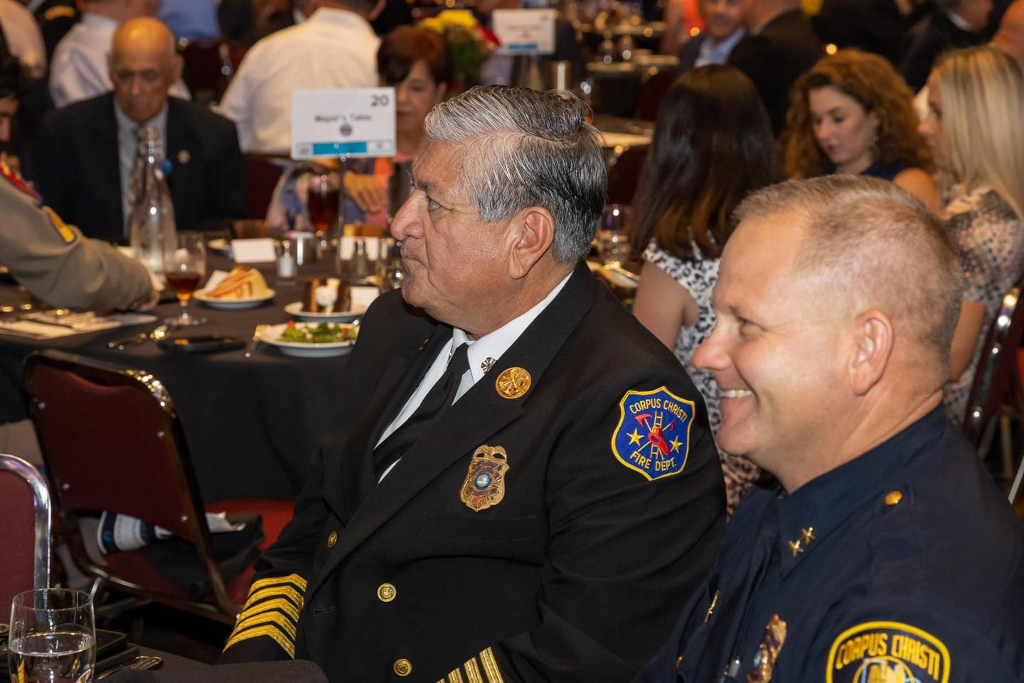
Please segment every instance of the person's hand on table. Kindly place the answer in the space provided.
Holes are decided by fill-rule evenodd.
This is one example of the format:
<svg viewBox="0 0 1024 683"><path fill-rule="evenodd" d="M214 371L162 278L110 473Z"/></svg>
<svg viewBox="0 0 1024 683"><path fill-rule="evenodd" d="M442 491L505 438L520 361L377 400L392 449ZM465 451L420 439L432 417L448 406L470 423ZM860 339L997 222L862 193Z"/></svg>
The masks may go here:
<svg viewBox="0 0 1024 683"><path fill-rule="evenodd" d="M150 291L147 297L143 299L136 305L135 310L142 312L147 312L153 310L159 301L160 293L155 289Z"/></svg>
<svg viewBox="0 0 1024 683"><path fill-rule="evenodd" d="M383 209L386 199L386 192L376 177L371 175L365 175L347 172L344 177L344 186L346 195L354 200L361 211L365 213L373 213Z"/></svg>

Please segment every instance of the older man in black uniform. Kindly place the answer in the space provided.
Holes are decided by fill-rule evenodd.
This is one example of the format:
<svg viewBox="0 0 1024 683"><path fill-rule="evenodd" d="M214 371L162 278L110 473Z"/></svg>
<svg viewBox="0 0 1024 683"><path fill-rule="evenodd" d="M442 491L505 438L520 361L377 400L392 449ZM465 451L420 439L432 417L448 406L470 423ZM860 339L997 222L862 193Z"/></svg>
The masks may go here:
<svg viewBox="0 0 1024 683"><path fill-rule="evenodd" d="M402 242L403 288L379 299L366 314L346 378L349 394L321 448L292 522L262 560L247 603L226 648L227 658L289 656L315 659L334 681L565 681L627 681L672 630L674 600L687 600L710 566L724 524L722 477L701 398L674 358L632 318L583 265L605 197L605 168L587 107L573 97L498 86L472 90L436 107L426 122L427 145L414 165L415 190L390 229Z"/></svg>
<svg viewBox="0 0 1024 683"><path fill-rule="evenodd" d="M1024 529L959 431L945 421L939 403L949 371L949 347L963 295L959 259L937 220L911 196L883 181L849 176L790 182L763 190L739 206L740 225L725 248L715 294L716 330L695 355L695 363L714 372L723 394L719 442L728 452L744 454L778 478L779 488L751 492L735 513L710 578L689 605L664 651L634 680L643 682L710 681L890 682L1019 681L1024 664Z"/></svg>

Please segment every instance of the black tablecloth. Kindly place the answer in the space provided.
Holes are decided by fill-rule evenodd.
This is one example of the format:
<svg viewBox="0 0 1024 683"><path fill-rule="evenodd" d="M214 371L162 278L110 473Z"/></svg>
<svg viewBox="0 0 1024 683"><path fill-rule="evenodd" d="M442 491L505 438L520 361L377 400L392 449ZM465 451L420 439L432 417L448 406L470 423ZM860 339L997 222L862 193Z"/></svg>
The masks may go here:
<svg viewBox="0 0 1024 683"><path fill-rule="evenodd" d="M330 417L337 393L344 390L346 356L320 359L287 357L271 346L259 345L249 359L243 350L204 355L166 354L150 342L120 350L106 348L108 342L156 327L156 322L147 326L128 327L48 341L37 341L0 334L0 423L27 418L27 403L22 383L22 363L28 354L39 348L55 348L122 365L147 370L161 380L169 392L181 418L202 495L207 503L245 495L294 499L306 476L306 466ZM284 306L301 298L303 277L333 272L333 264L327 260L301 267L295 284L277 283L273 264L258 266L276 292L274 299L256 309L235 311L213 310L193 301L190 305L192 313L208 318L208 324L191 329L196 333L216 333L251 339L256 324L281 323L288 319ZM26 298L25 294L12 285L0 286L0 304ZM161 319L177 315L179 307L176 302L161 303L154 313ZM211 255L208 270L231 268L229 259Z"/></svg>

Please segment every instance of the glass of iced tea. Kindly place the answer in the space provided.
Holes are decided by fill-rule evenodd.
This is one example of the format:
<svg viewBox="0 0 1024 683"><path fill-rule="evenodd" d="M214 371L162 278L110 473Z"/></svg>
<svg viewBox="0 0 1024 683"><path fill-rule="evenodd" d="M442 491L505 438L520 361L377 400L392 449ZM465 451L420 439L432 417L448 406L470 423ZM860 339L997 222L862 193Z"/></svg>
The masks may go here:
<svg viewBox="0 0 1024 683"><path fill-rule="evenodd" d="M180 317L169 319L164 323L180 326L187 326L205 323L205 319L197 319L190 315L187 307L200 281L206 275L206 252L204 239L202 233L182 232L177 235L177 245L175 251L164 256L164 274L168 284L174 292L181 306Z"/></svg>
<svg viewBox="0 0 1024 683"><path fill-rule="evenodd" d="M338 173L328 172L310 177L307 204L310 220L318 237L329 236L335 236L335 227L339 220L340 185Z"/></svg>
<svg viewBox="0 0 1024 683"><path fill-rule="evenodd" d="M95 663L95 633L93 607L90 595L84 592L65 589L39 589L18 594L13 598L8 649L8 664L12 681L23 681L27 683L52 683L58 681L73 683L90 683Z"/></svg>

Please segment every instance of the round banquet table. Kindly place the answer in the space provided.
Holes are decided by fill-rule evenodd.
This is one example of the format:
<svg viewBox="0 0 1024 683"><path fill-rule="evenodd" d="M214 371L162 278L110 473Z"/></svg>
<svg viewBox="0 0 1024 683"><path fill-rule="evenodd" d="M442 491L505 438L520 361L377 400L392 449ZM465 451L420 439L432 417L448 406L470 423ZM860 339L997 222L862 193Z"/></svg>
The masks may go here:
<svg viewBox="0 0 1024 683"><path fill-rule="evenodd" d="M0 333L0 424L27 418L27 398L22 385L22 362L32 351L48 347L151 372L165 385L178 410L204 502L209 503L231 498L261 496L294 500L305 478L307 465L330 418L335 399L343 389L347 355L327 358L299 358L282 355L276 348L260 343L246 359L246 349L210 354L176 354L163 352L151 341L117 350L108 348L107 343L153 329L158 322L42 341ZM333 260L327 259L300 267L294 284L277 283L274 264L256 264L276 293L271 301L249 310L214 310L194 301L189 306L191 314L209 319L205 325L192 328L195 334L225 334L251 341L256 324L287 322L289 317L283 306L301 299L303 277L334 274ZM0 304L26 301L26 294L12 284L0 285ZM177 300L160 303L154 313L161 320L178 314ZM230 270L231 260L211 253L208 259L208 273L215 269Z"/></svg>

